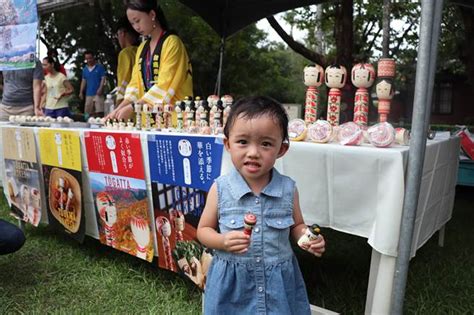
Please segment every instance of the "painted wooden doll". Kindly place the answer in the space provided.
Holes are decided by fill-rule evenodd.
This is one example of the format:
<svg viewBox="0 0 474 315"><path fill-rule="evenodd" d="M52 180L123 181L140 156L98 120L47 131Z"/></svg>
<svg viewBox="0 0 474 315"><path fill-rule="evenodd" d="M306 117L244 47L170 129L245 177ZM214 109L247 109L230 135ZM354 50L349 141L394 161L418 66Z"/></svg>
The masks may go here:
<svg viewBox="0 0 474 315"><path fill-rule="evenodd" d="M306 91L305 109L305 113L304 118L306 124L310 124L314 122L318 119L319 95L318 87L322 84L324 76L324 69L320 65L315 64L304 67L304 84L308 87Z"/></svg>
<svg viewBox="0 0 474 315"><path fill-rule="evenodd" d="M363 128L367 127L369 108L369 92L368 88L370 88L374 82L375 78L375 71L374 67L370 64L366 63L360 63L353 66L351 74L351 78L353 85L358 88L355 93L354 104L354 116L353 121Z"/></svg>
<svg viewBox="0 0 474 315"><path fill-rule="evenodd" d="M326 68L325 75L325 82L327 87L330 88L328 95L327 119L331 124L333 126L338 126L339 124L340 111L341 101L341 88L343 88L346 82L347 75L347 71L345 67L341 65L331 65Z"/></svg>
<svg viewBox="0 0 474 315"><path fill-rule="evenodd" d="M376 92L378 99L378 106L379 122L386 122L388 116L390 112L390 105L394 94L393 81L390 79L379 79L376 85Z"/></svg>

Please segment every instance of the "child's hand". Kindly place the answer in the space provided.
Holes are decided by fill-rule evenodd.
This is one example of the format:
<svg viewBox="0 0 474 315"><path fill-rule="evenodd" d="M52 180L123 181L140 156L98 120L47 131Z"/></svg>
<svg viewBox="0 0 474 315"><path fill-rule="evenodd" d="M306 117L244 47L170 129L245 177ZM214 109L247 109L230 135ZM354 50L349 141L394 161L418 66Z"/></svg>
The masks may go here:
<svg viewBox="0 0 474 315"><path fill-rule="evenodd" d="M323 236L319 235L316 239L308 242L303 243L300 247L305 250L318 257L321 257L322 255L325 251L325 241Z"/></svg>
<svg viewBox="0 0 474 315"><path fill-rule="evenodd" d="M224 235L224 250L230 252L240 254L238 253L243 253L247 251L250 243L250 236L246 235L243 231L231 231L225 234Z"/></svg>

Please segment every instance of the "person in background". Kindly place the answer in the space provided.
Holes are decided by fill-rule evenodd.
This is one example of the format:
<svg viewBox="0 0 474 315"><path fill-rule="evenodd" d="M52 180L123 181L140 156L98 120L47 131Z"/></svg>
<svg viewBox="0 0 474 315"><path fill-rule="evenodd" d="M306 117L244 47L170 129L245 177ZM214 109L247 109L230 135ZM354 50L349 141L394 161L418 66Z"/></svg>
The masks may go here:
<svg viewBox="0 0 474 315"><path fill-rule="evenodd" d="M130 81L137 50L139 35L131 25L126 16L124 16L117 22L116 34L121 50L118 55L117 74L117 89L116 104L118 105L123 101L126 88Z"/></svg>
<svg viewBox="0 0 474 315"><path fill-rule="evenodd" d="M63 74L67 77L66 69L65 69L64 65L59 62L57 50L52 48L47 50L47 57L51 57L58 66L58 71ZM44 73L45 77L48 73L46 72L48 71L43 68L44 69Z"/></svg>
<svg viewBox="0 0 474 315"><path fill-rule="evenodd" d="M43 114L41 107L41 87L44 76L40 60L36 60L35 67L30 69L12 70L3 70L3 92L2 99L0 103L0 120L8 120L10 115L42 116Z"/></svg>
<svg viewBox="0 0 474 315"><path fill-rule="evenodd" d="M12 253L20 249L23 245L25 241L25 236L21 229L11 223L4 220L0 219L0 255Z"/></svg>
<svg viewBox="0 0 474 315"><path fill-rule="evenodd" d="M177 101L193 95L192 68L185 46L179 37L170 31L163 13L154 0L138 0L127 2L126 7L127 16L134 29L143 36L151 36L148 40L142 43L138 48L131 80L126 90L124 99L114 111L107 116L107 118L129 119L133 113L132 102L146 103L152 106L160 102L173 104Z"/></svg>
<svg viewBox="0 0 474 315"><path fill-rule="evenodd" d="M72 94L74 90L71 84L63 73L59 72L59 64L51 57L45 57L42 62L43 68L48 74L45 77L45 89L42 100L42 107L44 104L44 111L45 115L55 118L60 117L70 117L71 113L69 109L68 96Z"/></svg>
<svg viewBox="0 0 474 315"><path fill-rule="evenodd" d="M96 62L93 52L88 50L84 54L86 64L83 69L82 74L82 81L81 81L79 97L81 100L85 99L84 112L89 115L96 116L102 116L104 112L104 99L103 92L106 76L105 68L100 64Z"/></svg>
<svg viewBox="0 0 474 315"><path fill-rule="evenodd" d="M286 153L289 147L288 134L288 117L282 105L272 99L265 97L250 97L239 100L233 105L224 129L224 144L231 157L234 167L228 174L220 176L211 187L207 197L206 204L197 229L197 237L202 244L215 251L207 276L206 291L204 299L204 314L310 314L310 307L305 286L297 261L290 244L290 235L296 242L304 235L306 228L300 207L298 191L292 179L279 173L274 167L275 161ZM319 258L325 250L325 239L319 235L317 239L301 243L300 247ZM244 217L250 213L253 218L253 233L244 232L245 222Z"/></svg>

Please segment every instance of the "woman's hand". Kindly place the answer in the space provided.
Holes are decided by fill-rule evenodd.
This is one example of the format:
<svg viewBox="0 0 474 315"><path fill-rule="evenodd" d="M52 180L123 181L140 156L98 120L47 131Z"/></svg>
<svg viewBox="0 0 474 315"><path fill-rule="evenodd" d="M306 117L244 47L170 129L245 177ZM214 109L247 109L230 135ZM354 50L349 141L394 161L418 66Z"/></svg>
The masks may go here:
<svg viewBox="0 0 474 315"><path fill-rule="evenodd" d="M223 241L224 250L229 252L236 253L244 253L247 251L250 244L250 236L246 235L243 231L231 231L225 234L224 235L224 243Z"/></svg>
<svg viewBox="0 0 474 315"><path fill-rule="evenodd" d="M120 119L118 120L122 119L125 121L132 118L133 116L133 106L130 104L118 109L116 113L116 117L114 118Z"/></svg>
<svg viewBox="0 0 474 315"><path fill-rule="evenodd" d="M303 243L300 247L306 251L320 258L325 251L325 240L323 236L322 235L318 235L318 237L314 240L307 242Z"/></svg>

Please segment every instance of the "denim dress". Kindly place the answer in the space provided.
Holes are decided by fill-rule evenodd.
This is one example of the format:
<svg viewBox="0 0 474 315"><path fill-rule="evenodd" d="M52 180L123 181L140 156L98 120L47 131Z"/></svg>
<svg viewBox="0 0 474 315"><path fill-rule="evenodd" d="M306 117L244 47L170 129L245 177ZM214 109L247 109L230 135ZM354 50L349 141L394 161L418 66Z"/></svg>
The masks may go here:
<svg viewBox="0 0 474 315"><path fill-rule="evenodd" d="M219 225L220 233L224 233L234 230L243 230L244 224L244 215L248 212L252 212L257 218L257 222L252 231L250 247L246 253L238 254L216 250L207 276L204 306L204 314L311 314L305 286L298 264L291 247L289 239L290 227L294 224L293 215L293 203L295 188L294 180L280 174L277 170L273 169L272 178L269 184L264 188L259 196L254 195L241 175L234 169L228 174L217 178Z"/></svg>

